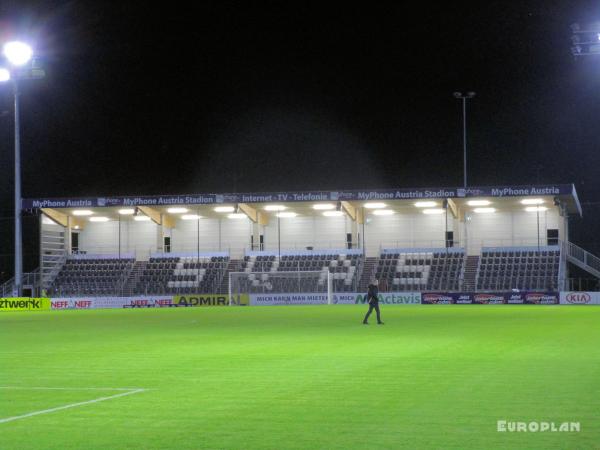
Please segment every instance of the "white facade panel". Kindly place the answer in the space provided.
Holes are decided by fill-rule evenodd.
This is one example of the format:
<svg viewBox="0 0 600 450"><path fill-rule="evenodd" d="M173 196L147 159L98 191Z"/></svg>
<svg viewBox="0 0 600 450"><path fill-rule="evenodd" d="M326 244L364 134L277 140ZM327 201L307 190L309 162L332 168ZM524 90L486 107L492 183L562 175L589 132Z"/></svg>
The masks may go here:
<svg viewBox="0 0 600 450"><path fill-rule="evenodd" d="M220 229L219 219L213 219L203 218L199 220L181 220L177 221L176 226L171 232L171 246L173 252L190 252L197 251L199 247L200 252L215 251L219 251L219 243Z"/></svg>
<svg viewBox="0 0 600 450"><path fill-rule="evenodd" d="M513 246L534 246L538 244L547 245L546 235L547 229L558 229L560 220L557 208L553 208L546 211L536 212L518 211L498 211L493 213L481 214L470 213L471 219L468 223L467 237L469 244L469 254L478 254L482 247ZM538 227L538 213L539 215L539 230Z"/></svg>
<svg viewBox="0 0 600 450"><path fill-rule="evenodd" d="M283 218L279 219L281 246L282 249L306 249L306 247L313 247L314 249L335 248L344 248L346 245L346 232L347 228L351 229L350 225L346 223L349 219L345 216L334 217L316 216L299 216L292 218ZM278 221L276 217L271 219L269 223L264 229L266 250L274 250L278 248Z"/></svg>
<svg viewBox="0 0 600 450"><path fill-rule="evenodd" d="M114 254L118 253L119 246L118 242L119 236L119 226L118 221L111 221L107 222L88 222L85 227L79 234L79 251L85 251L89 254Z"/></svg>
<svg viewBox="0 0 600 450"><path fill-rule="evenodd" d="M447 218L448 222L446 226L446 214L432 215L427 215L420 212L412 214L396 214L389 216L368 215L365 227L365 244L368 256L377 256L382 248L442 248L445 244L445 232L453 230L453 220L450 214Z"/></svg>

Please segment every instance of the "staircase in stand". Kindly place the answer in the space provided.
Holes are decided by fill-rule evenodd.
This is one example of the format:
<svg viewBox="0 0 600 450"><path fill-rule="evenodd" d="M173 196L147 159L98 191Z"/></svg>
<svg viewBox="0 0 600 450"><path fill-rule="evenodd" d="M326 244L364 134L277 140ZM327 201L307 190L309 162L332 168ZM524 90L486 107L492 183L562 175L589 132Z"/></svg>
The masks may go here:
<svg viewBox="0 0 600 450"><path fill-rule="evenodd" d="M600 258L599 258L582 248L570 242L565 242L563 246L563 250L566 254L566 260L569 262L586 271L595 277L600 279Z"/></svg>
<svg viewBox="0 0 600 450"><path fill-rule="evenodd" d="M366 292L368 288L369 283L373 278L375 274L376 267L378 263L379 257L367 257L365 261L360 280L358 286L358 292Z"/></svg>
<svg viewBox="0 0 600 450"><path fill-rule="evenodd" d="M233 272L240 272L242 265L242 260L238 260L230 259L224 273L217 293L220 294L228 294L229 290L229 274Z"/></svg>
<svg viewBox="0 0 600 450"><path fill-rule="evenodd" d="M480 255L474 255L472 256L467 256L464 272L464 276L463 281L462 290L466 292L472 292L476 290L477 284L477 280L476 280L479 263Z"/></svg>
<svg viewBox="0 0 600 450"><path fill-rule="evenodd" d="M123 296L130 297L135 295L135 291L137 284L145 269L148 262L146 261L136 261L132 269L127 276L126 280L123 284L123 288L122 290Z"/></svg>

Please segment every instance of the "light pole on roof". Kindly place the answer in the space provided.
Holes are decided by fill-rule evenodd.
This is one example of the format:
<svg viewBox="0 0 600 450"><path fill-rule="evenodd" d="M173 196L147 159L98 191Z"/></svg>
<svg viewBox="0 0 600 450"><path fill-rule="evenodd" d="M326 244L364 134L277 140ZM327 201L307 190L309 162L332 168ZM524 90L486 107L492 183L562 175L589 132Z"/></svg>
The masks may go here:
<svg viewBox="0 0 600 450"><path fill-rule="evenodd" d="M465 94L461 92L454 92L453 96L458 99L462 99L463 121L463 165L464 177L463 186L466 190L467 186L467 142L466 119L466 100L471 99L476 95L475 92L470 91Z"/></svg>
<svg viewBox="0 0 600 450"><path fill-rule="evenodd" d="M23 42L17 41L12 41L4 44L2 53L9 67L0 67L0 82L12 81L14 100L14 144L15 160L14 164L15 176L14 202L15 228L14 282L13 294L20 297L22 293L22 238L21 215L21 176L20 147L19 80L44 78L44 71L36 67L33 63L33 51L31 46Z"/></svg>

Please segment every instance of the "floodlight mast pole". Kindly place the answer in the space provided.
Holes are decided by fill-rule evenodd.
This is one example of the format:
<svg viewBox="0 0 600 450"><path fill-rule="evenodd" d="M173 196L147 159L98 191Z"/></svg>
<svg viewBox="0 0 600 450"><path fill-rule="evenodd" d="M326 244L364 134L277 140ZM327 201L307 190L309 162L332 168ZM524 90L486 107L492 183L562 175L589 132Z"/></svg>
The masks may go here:
<svg viewBox="0 0 600 450"><path fill-rule="evenodd" d="M466 190L467 186L467 139L466 116L466 100L471 99L476 95L475 92L470 91L465 94L461 92L454 92L453 95L456 98L462 100L463 124L463 186Z"/></svg>
<svg viewBox="0 0 600 450"><path fill-rule="evenodd" d="M14 210L15 216L14 220L15 225L14 282L14 295L18 296L22 296L22 238L21 213L22 209L21 198L21 166L20 143L20 93L18 79L39 79L45 77L45 72L32 62L33 50L28 44L17 41L12 41L4 44L3 49L3 53L8 63L15 69L21 68L23 70L10 70L4 67L0 68L0 82L12 81L14 100L14 126L15 174L15 201Z"/></svg>
<svg viewBox="0 0 600 450"><path fill-rule="evenodd" d="M20 93L16 76L13 80L14 106L14 129L15 175L15 257L14 266L15 264L14 287L16 296L20 297L22 293L22 236L21 213L21 178L20 145L20 125L19 102Z"/></svg>

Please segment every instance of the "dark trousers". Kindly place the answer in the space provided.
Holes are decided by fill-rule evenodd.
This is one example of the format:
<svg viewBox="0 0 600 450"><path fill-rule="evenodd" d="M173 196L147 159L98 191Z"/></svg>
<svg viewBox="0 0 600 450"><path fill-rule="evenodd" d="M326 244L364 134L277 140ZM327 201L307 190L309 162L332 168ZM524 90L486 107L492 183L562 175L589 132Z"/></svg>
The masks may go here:
<svg viewBox="0 0 600 450"><path fill-rule="evenodd" d="M377 311L376 312L377 318L378 323L381 323L380 312L379 306L378 302L373 302L369 303L369 309L365 317L363 322L367 322L369 317L373 310Z"/></svg>

